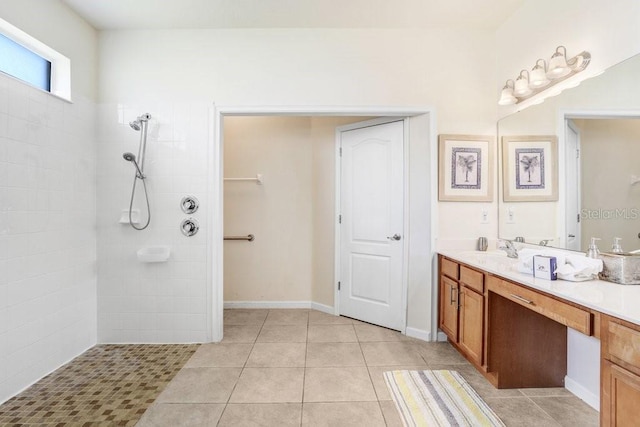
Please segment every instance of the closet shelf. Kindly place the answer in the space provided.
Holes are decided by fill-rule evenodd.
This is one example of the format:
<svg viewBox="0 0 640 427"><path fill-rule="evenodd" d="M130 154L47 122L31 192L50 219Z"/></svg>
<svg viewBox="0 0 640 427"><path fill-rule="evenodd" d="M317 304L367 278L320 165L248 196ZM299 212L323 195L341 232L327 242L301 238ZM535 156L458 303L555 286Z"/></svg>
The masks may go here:
<svg viewBox="0 0 640 427"><path fill-rule="evenodd" d="M245 177L231 178L224 178L224 181L256 181L257 186L258 185L262 185L263 183L263 176L262 174L258 174L254 177L250 177L244 178Z"/></svg>

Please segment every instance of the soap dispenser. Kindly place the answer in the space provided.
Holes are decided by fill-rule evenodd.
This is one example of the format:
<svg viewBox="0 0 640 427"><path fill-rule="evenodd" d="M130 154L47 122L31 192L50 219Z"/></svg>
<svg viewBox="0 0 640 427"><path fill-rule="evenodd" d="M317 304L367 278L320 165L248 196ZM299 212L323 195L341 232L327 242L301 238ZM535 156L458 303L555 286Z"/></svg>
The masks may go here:
<svg viewBox="0 0 640 427"><path fill-rule="evenodd" d="M622 239L618 237L614 237L614 242L612 246L611 252L614 253L623 253L623 250L621 246L620 242Z"/></svg>
<svg viewBox="0 0 640 427"><path fill-rule="evenodd" d="M600 252L598 247L596 243L597 240L602 240L599 238L592 237L591 240L586 256L590 258L595 258L595 259L599 258Z"/></svg>

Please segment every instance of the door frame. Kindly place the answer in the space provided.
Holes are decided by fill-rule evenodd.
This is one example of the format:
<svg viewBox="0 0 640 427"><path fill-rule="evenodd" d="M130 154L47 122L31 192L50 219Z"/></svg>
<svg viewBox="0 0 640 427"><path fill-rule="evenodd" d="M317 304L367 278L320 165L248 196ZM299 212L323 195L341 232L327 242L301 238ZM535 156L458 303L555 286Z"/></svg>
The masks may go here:
<svg viewBox="0 0 640 427"><path fill-rule="evenodd" d="M564 142L565 146L565 165L569 155L568 151L569 147L567 143L567 127L576 135L576 148L578 151L578 155L581 156L581 148L580 131L574 123L572 118L565 118ZM579 160L576 165L576 177L577 181L576 185L577 189L577 201L578 209L580 209L582 205L581 194L581 163ZM582 246L582 235L581 231L582 217L580 210L578 212L579 218L576 236L578 249L572 249L579 251ZM565 196L565 233L567 232L568 226L572 221L567 214L566 209L568 202ZM564 234L565 242L565 246L568 244L568 235ZM566 195L569 194L568 186L565 184ZM570 183L566 173L564 178L565 178L567 184Z"/></svg>
<svg viewBox="0 0 640 427"><path fill-rule="evenodd" d="M211 198L211 214L206 217L207 253L207 337L209 342L220 342L223 337L224 290L223 285L223 227L224 223L223 182L223 120L225 116L347 116L411 118L428 114L429 128L429 148L430 162L424 166L429 168L431 177L435 176L433 171L437 171L436 117L434 108L417 106L354 106L350 107L340 106L220 106L213 103L210 108L209 143L207 170L207 193ZM431 299L431 320L430 331L426 331L433 339L437 326L437 307L435 295L439 292L433 286L435 275L433 250L437 236L437 179L431 179L429 183L429 193L424 197L431 199L429 229L429 251L430 262L428 275L432 282L430 295ZM408 264L408 252L404 259ZM408 181L405 185L409 187Z"/></svg>
<svg viewBox="0 0 640 427"><path fill-rule="evenodd" d="M335 218L337 223L342 210L341 202L342 182L341 172L342 164L342 157L340 152L341 144L341 134L346 131L365 128L395 122L402 121L403 125L403 218L402 242L403 252L402 258L401 301L402 320L400 332L405 334L407 322L408 262L409 237L408 228L409 221L408 166L409 142L409 126L408 117L380 117L369 120L336 127L335 138ZM334 273L334 315L340 315L340 292L337 285L341 280L341 248L341 227L335 226Z"/></svg>

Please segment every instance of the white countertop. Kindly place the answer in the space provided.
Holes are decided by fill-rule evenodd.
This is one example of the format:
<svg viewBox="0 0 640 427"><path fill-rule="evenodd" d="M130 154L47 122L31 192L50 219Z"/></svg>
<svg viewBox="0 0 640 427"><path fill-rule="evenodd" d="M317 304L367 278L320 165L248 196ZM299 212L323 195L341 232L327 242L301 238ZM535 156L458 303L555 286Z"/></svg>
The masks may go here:
<svg viewBox="0 0 640 427"><path fill-rule="evenodd" d="M503 251L495 251L483 252L475 251L439 250L438 253L455 260L524 285L612 316L640 325L640 285L621 285L605 281L597 280L578 282L572 282L561 280L551 281L538 278L516 271L517 260L508 258Z"/></svg>

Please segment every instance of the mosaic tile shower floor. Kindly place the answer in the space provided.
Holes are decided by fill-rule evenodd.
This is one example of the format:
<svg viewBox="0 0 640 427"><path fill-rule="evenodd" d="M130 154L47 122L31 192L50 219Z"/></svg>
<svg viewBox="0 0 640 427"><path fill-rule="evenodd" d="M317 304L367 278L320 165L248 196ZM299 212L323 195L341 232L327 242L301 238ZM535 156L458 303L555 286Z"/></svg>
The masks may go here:
<svg viewBox="0 0 640 427"><path fill-rule="evenodd" d="M199 345L99 345L89 350L0 406L0 426L27 426L31 425L46 426L133 426L165 387L196 351Z"/></svg>

